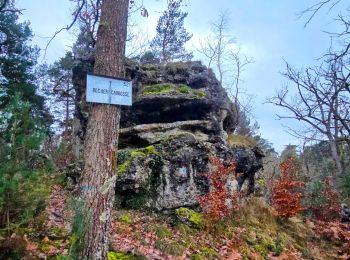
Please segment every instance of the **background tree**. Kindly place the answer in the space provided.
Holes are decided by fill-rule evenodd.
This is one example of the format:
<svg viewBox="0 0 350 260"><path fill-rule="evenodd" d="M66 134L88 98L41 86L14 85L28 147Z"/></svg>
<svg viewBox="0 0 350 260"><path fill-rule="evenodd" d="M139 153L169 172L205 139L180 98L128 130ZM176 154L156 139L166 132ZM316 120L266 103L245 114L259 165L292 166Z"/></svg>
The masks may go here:
<svg viewBox="0 0 350 260"><path fill-rule="evenodd" d="M331 45L326 54L322 56L322 63L318 66L301 71L294 69L287 63L286 72L282 74L292 83L292 87L287 87L281 90L270 100L272 103L285 109L289 114L285 116L279 116L282 118L292 118L304 123L305 128L301 131L290 129L293 134L303 139L307 142L321 142L325 141L329 148L331 155L336 166L336 172L339 174L348 172L344 154L349 154L350 148L350 113L349 109L350 99L349 83L350 77L349 63L350 53L350 41L349 43L350 25L349 17L342 9L335 20L341 24L344 28L342 31L329 33L331 37ZM322 8L328 8L330 12L343 1L340 0L326 0L322 1L316 1L313 5L301 12L301 16L306 16L307 20L304 26L307 26ZM335 41L340 44L334 44ZM346 9L346 13L350 9Z"/></svg>
<svg viewBox="0 0 350 260"><path fill-rule="evenodd" d="M49 190L45 186L45 180L47 173L42 172L46 166L47 160L40 156L40 145L42 144L46 134L46 130L38 120L32 114L32 106L27 102L22 101L22 96L18 94L11 98L9 103L5 109L1 109L0 118L0 218L0 228L6 227L9 233L12 227L21 226L27 224L44 204Z"/></svg>
<svg viewBox="0 0 350 260"><path fill-rule="evenodd" d="M48 127L52 121L44 104L44 98L37 94L37 87L36 64L38 53L38 48L29 45L32 35L28 23L18 23L19 14L12 1L1 1L0 6L1 10L0 15L0 229L6 225L10 231L10 225L19 226L27 223L28 219L31 219L42 202L43 197L39 194L46 175L42 173L48 160L40 156L40 147L48 133Z"/></svg>
<svg viewBox="0 0 350 260"><path fill-rule="evenodd" d="M97 30L101 15L101 7L102 1L100 0L96 1L76 0L72 0L76 2L76 10L75 14L76 20L74 23L78 24L80 28L76 43L73 48L73 52L76 57L83 58L90 57L95 47L97 38ZM138 26L138 24L132 21L134 15L139 15L140 11L143 17L147 17L148 13L143 4L138 1L130 1L128 24L128 31L126 47L126 57L133 58L140 56L145 52L149 44L148 35L144 33L144 30Z"/></svg>
<svg viewBox="0 0 350 260"><path fill-rule="evenodd" d="M228 60L227 58L229 54L230 48L235 41L233 37L229 33L229 14L226 12L221 12L216 20L211 23L211 34L203 39L200 40L200 48L197 48L199 52L204 55L207 60L209 68L214 68L217 70L218 78L221 84L223 84L224 76L228 71L226 64Z"/></svg>
<svg viewBox="0 0 350 260"><path fill-rule="evenodd" d="M150 44L152 50L160 60L163 63L165 63L176 60L190 60L193 55L185 50L185 43L191 39L192 35L187 32L184 27L184 20L187 16L187 14L180 11L181 0L169 0L167 9L159 19L156 30L157 34Z"/></svg>
<svg viewBox="0 0 350 260"><path fill-rule="evenodd" d="M18 13L11 11L4 11L0 13L0 100L0 109L4 108L11 103L12 98L17 94L21 95L23 101L31 104L31 108L33 115L39 117L49 125L51 123L49 115L44 102L44 98L36 93L37 87L36 82L37 78L35 73L39 49L28 44L32 35L28 22L18 23ZM9 4L3 9L5 10L14 8L13 4Z"/></svg>
<svg viewBox="0 0 350 260"><path fill-rule="evenodd" d="M258 128L257 124L251 122L249 116L251 108L251 97L246 94L245 90L241 87L242 83L242 74L246 68L247 65L253 63L253 60L242 53L235 43L235 39L231 34L229 26L229 14L226 12L221 12L216 20L211 23L211 33L206 37L201 39L199 45L201 46L196 50L205 57L209 68L213 69L216 73L220 82L227 92L234 105L236 124L236 134L245 135L254 135L254 133Z"/></svg>
<svg viewBox="0 0 350 260"><path fill-rule="evenodd" d="M66 141L71 132L71 120L73 116L74 108L74 104L75 92L74 87L72 83L72 71L74 64L73 56L71 52L67 52L64 57L61 58L48 68L49 84L46 84L47 101L57 124L58 129L64 128L63 133Z"/></svg>
<svg viewBox="0 0 350 260"><path fill-rule="evenodd" d="M349 143L349 109L350 93L347 89L347 82L350 76L350 71L346 71L348 67L344 66L341 69L330 61L323 66L306 69L304 73L293 69L288 63L286 72L283 75L292 82L295 89L291 91L287 86L278 92L270 101L273 104L282 107L289 113L285 115L279 115L279 118L295 119L304 123L305 128L301 130L291 130L294 135L305 139L305 141L318 141L327 140L331 153L339 174L343 173L344 168L341 161L339 141L344 140ZM296 94L289 94L291 92Z"/></svg>

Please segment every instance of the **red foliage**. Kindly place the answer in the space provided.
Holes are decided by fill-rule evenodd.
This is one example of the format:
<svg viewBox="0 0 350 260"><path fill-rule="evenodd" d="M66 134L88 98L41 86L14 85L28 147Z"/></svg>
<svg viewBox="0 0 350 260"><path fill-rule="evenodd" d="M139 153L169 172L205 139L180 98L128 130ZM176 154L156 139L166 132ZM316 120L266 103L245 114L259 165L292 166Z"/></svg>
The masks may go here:
<svg viewBox="0 0 350 260"><path fill-rule="evenodd" d="M313 217L317 219L317 220L328 221L340 219L341 211L340 202L340 198L339 193L335 190L333 182L331 177L327 177L324 181L324 187L323 191L321 195L324 199L324 203L321 204L310 208L313 214Z"/></svg>
<svg viewBox="0 0 350 260"><path fill-rule="evenodd" d="M303 189L302 189L305 185L305 183L297 180L295 173L296 173L296 169L295 158L291 157L279 165L281 177L273 182L272 191L272 201L273 205L277 212L279 216L286 217L291 217L296 215L303 210L301 203L303 196Z"/></svg>
<svg viewBox="0 0 350 260"><path fill-rule="evenodd" d="M315 233L319 235L322 238L333 242L334 244L339 246L338 251L339 255L337 259L350 259L350 236L349 225L338 222L332 222L318 221L315 226L314 229Z"/></svg>
<svg viewBox="0 0 350 260"><path fill-rule="evenodd" d="M212 172L202 174L210 179L212 186L212 190L206 194L198 198L198 201L205 214L206 214L209 220L215 220L224 218L230 216L234 209L237 209L239 195L238 191L232 194L226 189L226 185L229 174L235 173L235 164L231 162L228 166L225 166L220 158L214 157L210 157L209 159L214 168ZM230 202L229 204L226 202Z"/></svg>

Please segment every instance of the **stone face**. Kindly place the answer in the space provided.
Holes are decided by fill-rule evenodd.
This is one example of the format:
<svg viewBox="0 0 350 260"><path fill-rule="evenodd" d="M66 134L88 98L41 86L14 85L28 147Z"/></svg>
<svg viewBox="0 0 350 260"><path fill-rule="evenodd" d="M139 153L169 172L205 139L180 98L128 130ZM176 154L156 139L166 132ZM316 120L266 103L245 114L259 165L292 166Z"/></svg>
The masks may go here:
<svg viewBox="0 0 350 260"><path fill-rule="evenodd" d="M127 62L127 78L133 79L133 107L122 107L121 126L119 140L118 169L116 191L116 199L120 206L129 208L148 207L162 210L196 206L198 197L209 191L210 187L209 179L201 174L210 171L209 156L218 156L228 163L232 161L236 163L237 172L242 173L239 178L231 180L228 184L229 189L241 188L245 180L248 180L248 192L252 192L254 187L254 175L262 166L261 159L263 155L258 149L238 145L230 146L227 137L235 132L236 122L234 106L212 72L199 62L174 63L166 65L144 65L133 62ZM77 112L79 125L76 132L83 138L88 110ZM81 85L83 80L75 80ZM88 106L81 105L82 110Z"/></svg>
<svg viewBox="0 0 350 260"><path fill-rule="evenodd" d="M252 193L254 186L254 175L261 167L261 160L262 154L250 148L244 147L231 147L227 141L227 136L235 131L234 107L212 72L198 62L172 63L165 66L146 66L132 64L127 71L136 78L134 98L134 102L132 108L124 108L121 120L122 128L120 132L120 148L127 150L153 145L156 147L161 167L150 171L150 166L154 155L150 155L142 161L136 159L119 178L117 190L121 200L129 201L129 195L137 201L135 191L136 189L140 198L146 198L143 204L160 210L177 208L185 206L192 207L197 206L197 198L210 190L209 180L201 174L210 171L209 156L218 156L227 162L235 161L238 172L243 173L237 180L233 179L228 184L230 189L240 189L247 178L249 180L248 191ZM130 187L130 182L139 185Z"/></svg>

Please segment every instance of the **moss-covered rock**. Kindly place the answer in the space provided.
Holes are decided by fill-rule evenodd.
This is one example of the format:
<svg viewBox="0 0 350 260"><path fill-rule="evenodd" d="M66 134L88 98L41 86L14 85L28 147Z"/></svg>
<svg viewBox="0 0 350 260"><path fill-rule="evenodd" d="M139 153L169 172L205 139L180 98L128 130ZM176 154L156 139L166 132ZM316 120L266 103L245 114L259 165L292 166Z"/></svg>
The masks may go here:
<svg viewBox="0 0 350 260"><path fill-rule="evenodd" d="M204 225L204 221L203 216L202 214L190 209L183 207L181 207L175 211L176 213L177 218L181 221L188 224L193 227L198 228L202 228Z"/></svg>
<svg viewBox="0 0 350 260"><path fill-rule="evenodd" d="M159 94L157 95L164 94L172 92L175 92L175 85L171 84L157 84L155 85L147 86L143 89L142 94L145 95L152 95Z"/></svg>
<svg viewBox="0 0 350 260"><path fill-rule="evenodd" d="M119 175L125 173L133 161L133 160L137 158L142 160L151 155L157 155L158 153L155 147L156 146L151 145L144 148L128 149L119 151L118 154L118 163L117 172Z"/></svg>
<svg viewBox="0 0 350 260"><path fill-rule="evenodd" d="M141 95L154 95L175 94L184 94L190 96L188 97L197 98L202 98L206 97L206 93L204 90L198 89L193 89L187 85L183 84L163 83L164 84L159 84L147 86L144 87Z"/></svg>

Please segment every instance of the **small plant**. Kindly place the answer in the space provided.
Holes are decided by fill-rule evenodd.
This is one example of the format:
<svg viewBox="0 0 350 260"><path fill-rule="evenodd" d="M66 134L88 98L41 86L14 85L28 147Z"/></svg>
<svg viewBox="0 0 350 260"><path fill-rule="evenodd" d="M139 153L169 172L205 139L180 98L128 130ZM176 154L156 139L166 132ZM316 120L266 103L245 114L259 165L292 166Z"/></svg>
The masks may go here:
<svg viewBox="0 0 350 260"><path fill-rule="evenodd" d="M350 197L350 170L349 170L345 173L343 181L343 188L344 192L347 197Z"/></svg>
<svg viewBox="0 0 350 260"><path fill-rule="evenodd" d="M324 221L330 221L335 220L340 218L341 211L340 202L340 197L333 184L331 177L326 177L324 181L320 183L317 196L318 197L312 196L307 200L313 200L308 202L309 206L309 209L312 213L313 218Z"/></svg>
<svg viewBox="0 0 350 260"><path fill-rule="evenodd" d="M171 236L172 234L171 232L166 226L162 225L156 225L155 228L155 232L156 234L159 239L163 239Z"/></svg>
<svg viewBox="0 0 350 260"><path fill-rule="evenodd" d="M279 216L289 218L297 215L304 209L301 204L303 196L303 188L305 185L305 183L297 180L296 175L296 166L294 157L290 157L280 164L279 168L281 175L279 179L274 181L272 189L272 201L273 205L277 212Z"/></svg>
<svg viewBox="0 0 350 260"><path fill-rule="evenodd" d="M131 216L129 215L131 214L121 214L123 215L119 216L118 220L121 222L128 224L132 224L133 222L133 220Z"/></svg>
<svg viewBox="0 0 350 260"><path fill-rule="evenodd" d="M81 251L83 247L84 246L83 241L85 234L88 229L87 224L87 218L86 220L87 211L83 205L83 201L79 198L74 200L73 199L72 206L74 209L75 213L72 221L72 227L70 241L69 258L74 259L78 259Z"/></svg>
<svg viewBox="0 0 350 260"><path fill-rule="evenodd" d="M155 243L155 247L164 253L175 256L182 256L186 248L185 246L176 242L165 242L160 240L156 240Z"/></svg>
<svg viewBox="0 0 350 260"><path fill-rule="evenodd" d="M207 176L211 182L213 187L211 191L197 199L206 216L208 217L209 221L212 221L224 218L230 216L233 210L237 209L239 193L230 194L230 193L225 187L227 179L230 174L235 173L235 164L231 162L226 167L220 158L214 157L210 157L209 159L214 168L212 172L202 174L203 176Z"/></svg>
<svg viewBox="0 0 350 260"><path fill-rule="evenodd" d="M141 256L137 256L132 254L120 252L116 252L110 251L108 253L108 260L143 260L147 259Z"/></svg>

